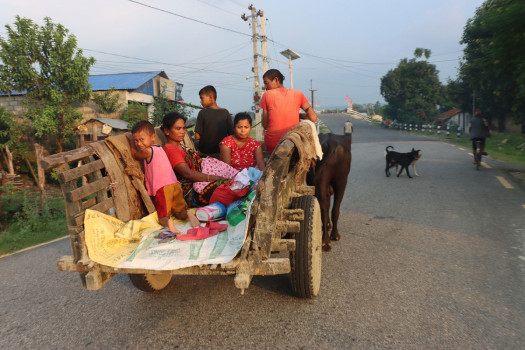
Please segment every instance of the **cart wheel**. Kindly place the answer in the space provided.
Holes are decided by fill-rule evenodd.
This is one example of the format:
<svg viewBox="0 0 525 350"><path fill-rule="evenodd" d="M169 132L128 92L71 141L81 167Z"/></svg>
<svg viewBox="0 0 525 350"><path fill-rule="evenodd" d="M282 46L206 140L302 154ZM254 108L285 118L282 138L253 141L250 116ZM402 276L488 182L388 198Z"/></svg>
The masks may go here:
<svg viewBox="0 0 525 350"><path fill-rule="evenodd" d="M292 289L297 296L303 298L311 298L317 296L320 288L321 279L322 255L322 232L320 208L316 198L313 196L308 195L292 199L292 209L304 209L304 221L300 223L300 233L295 233L296 249L294 252L290 252L291 276Z"/></svg>
<svg viewBox="0 0 525 350"><path fill-rule="evenodd" d="M152 292L159 291L163 289L168 285L171 280L172 276L171 274L128 274L130 280L135 287L145 292Z"/></svg>

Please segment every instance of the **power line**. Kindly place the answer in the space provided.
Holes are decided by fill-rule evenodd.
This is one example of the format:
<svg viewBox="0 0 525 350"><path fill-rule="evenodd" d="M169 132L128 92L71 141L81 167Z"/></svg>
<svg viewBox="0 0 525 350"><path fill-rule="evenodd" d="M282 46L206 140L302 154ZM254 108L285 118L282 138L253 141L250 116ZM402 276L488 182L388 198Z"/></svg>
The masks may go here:
<svg viewBox="0 0 525 350"><path fill-rule="evenodd" d="M162 62L151 60L139 58L111 53L96 50L88 49L84 49L82 50L93 52L109 55L113 56L126 58L138 60L142 61L147 62L155 63L165 65L179 67L190 69L195 69L194 67L190 67L183 65L170 63ZM238 74L226 72L205 69L201 69L199 70L223 74L233 75L238 76L245 76L242 74Z"/></svg>
<svg viewBox="0 0 525 350"><path fill-rule="evenodd" d="M206 5L217 9L227 13L231 14L235 16L238 16L238 14L231 11L229 11L214 5L206 2L203 0L196 0Z"/></svg>
<svg viewBox="0 0 525 350"><path fill-rule="evenodd" d="M209 23L199 20L182 15L169 11L165 10L149 5L133 0L127 0L127 1L146 7L162 12L175 16L188 20L220 29L238 34L246 36L251 37L251 35L241 32L220 26Z"/></svg>

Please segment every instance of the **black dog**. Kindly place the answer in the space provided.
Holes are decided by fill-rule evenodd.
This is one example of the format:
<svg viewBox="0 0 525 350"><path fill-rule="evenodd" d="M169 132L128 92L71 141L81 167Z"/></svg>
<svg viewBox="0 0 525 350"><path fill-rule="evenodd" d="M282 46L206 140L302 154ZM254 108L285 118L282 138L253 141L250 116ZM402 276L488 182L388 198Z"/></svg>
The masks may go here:
<svg viewBox="0 0 525 350"><path fill-rule="evenodd" d="M415 150L413 147L411 152L401 153L393 151L389 151L389 148L394 148L391 146L387 146L385 150L386 150L386 157L385 155L386 163L386 167L385 172L387 177L389 177L390 173L389 169L395 166L397 171L398 164L402 168L396 173L398 178L405 168L408 178L413 178L410 174L408 169L409 165L412 165L415 175L418 176L415 166L416 161L421 158L421 154L420 150Z"/></svg>

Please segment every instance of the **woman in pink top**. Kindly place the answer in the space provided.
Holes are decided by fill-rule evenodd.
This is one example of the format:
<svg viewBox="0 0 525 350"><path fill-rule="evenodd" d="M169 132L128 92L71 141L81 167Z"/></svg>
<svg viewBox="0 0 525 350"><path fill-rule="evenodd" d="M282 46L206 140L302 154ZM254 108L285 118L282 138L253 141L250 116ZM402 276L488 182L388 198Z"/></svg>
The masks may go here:
<svg viewBox="0 0 525 350"><path fill-rule="evenodd" d="M311 107L303 93L297 90L287 89L283 87L284 77L278 69L269 69L263 76L263 80L266 91L261 100L260 106L263 110L263 128L265 129L264 140L268 152L272 152L283 135L300 122L299 108L303 109L306 114L304 118L308 119L313 122L317 121L318 117Z"/></svg>

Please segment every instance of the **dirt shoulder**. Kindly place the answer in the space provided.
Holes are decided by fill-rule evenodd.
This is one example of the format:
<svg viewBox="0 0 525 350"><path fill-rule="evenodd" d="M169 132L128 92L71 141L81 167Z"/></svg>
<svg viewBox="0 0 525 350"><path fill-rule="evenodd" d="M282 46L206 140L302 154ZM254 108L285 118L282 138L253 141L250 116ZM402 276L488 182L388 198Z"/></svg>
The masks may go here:
<svg viewBox="0 0 525 350"><path fill-rule="evenodd" d="M525 171L521 170L513 169L504 169L507 174L511 177L518 183L519 183L522 188L525 189Z"/></svg>

